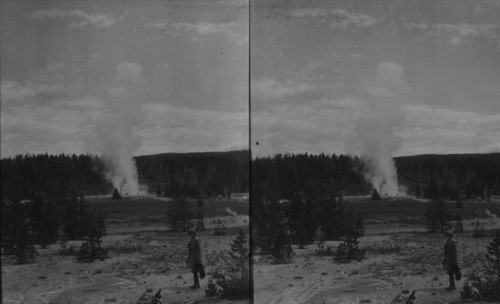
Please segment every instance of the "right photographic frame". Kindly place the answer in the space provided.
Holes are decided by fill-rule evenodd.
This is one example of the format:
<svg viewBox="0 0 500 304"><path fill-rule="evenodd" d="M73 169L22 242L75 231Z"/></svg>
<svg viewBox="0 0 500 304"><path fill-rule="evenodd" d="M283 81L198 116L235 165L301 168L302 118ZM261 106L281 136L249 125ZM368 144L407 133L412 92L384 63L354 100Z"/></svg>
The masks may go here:
<svg viewBox="0 0 500 304"><path fill-rule="evenodd" d="M500 302L500 62L500 1L278 1L250 0L251 210L253 303L425 303Z"/></svg>

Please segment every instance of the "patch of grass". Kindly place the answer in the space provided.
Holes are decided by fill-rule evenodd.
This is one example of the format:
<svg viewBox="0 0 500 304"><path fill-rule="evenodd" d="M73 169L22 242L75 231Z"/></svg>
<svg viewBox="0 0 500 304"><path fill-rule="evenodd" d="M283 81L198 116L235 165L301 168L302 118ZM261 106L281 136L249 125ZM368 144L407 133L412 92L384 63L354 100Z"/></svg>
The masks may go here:
<svg viewBox="0 0 500 304"><path fill-rule="evenodd" d="M106 247L107 250L112 253L117 254L124 254L139 253L143 253L145 249L145 247L141 244L133 242L120 242L120 243L107 246Z"/></svg>
<svg viewBox="0 0 500 304"><path fill-rule="evenodd" d="M388 244L387 246L383 246L370 248L366 248L366 251L373 254L384 255L396 254L400 254L402 251L402 247L396 244Z"/></svg>

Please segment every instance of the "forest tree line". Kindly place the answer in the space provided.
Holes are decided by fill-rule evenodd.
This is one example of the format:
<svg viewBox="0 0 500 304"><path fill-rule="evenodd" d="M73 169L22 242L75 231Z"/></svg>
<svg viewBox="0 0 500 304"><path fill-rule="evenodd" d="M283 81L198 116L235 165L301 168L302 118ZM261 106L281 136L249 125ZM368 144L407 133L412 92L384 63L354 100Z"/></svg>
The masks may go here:
<svg viewBox="0 0 500 304"><path fill-rule="evenodd" d="M321 196L332 189L345 195L367 195L373 192L373 188L364 178L365 167L362 159L357 156L346 155L324 154L314 155L306 154L280 154L270 157L256 158L252 163L252 192L256 197L274 195L284 199L284 190L291 185L300 188L307 197ZM428 155L407 156L394 158L397 170L399 184L405 186L410 194L426 198L441 197L454 200L459 199L486 198L485 196L500 194L500 153L484 154ZM271 187L274 194L268 193Z"/></svg>
<svg viewBox="0 0 500 304"><path fill-rule="evenodd" d="M252 163L252 222L256 245L265 253L272 255L276 262L287 262L294 256L290 244L307 245L320 240L319 254L333 255L339 260L361 259L364 253L357 248L358 240L364 233L363 220L355 210L345 207L342 202L343 195L369 195L375 189L363 178L365 170L362 159L356 156L344 155L277 154L271 157L256 158ZM427 198L434 202L441 202L445 199L478 198L488 199L491 194L500 194L500 153L491 154L441 155L422 155L395 158L400 184L406 185L410 194ZM343 241L337 251L323 246L321 240L339 239Z"/></svg>
<svg viewBox="0 0 500 304"><path fill-rule="evenodd" d="M232 151L230 152L179 153L169 153L135 157L139 182L148 186L150 192L164 196L175 197L180 195L195 198L199 198L201 194L210 197L221 195L225 195L227 191L236 192L249 192L249 151ZM2 194L8 194L14 187L21 187L28 198L28 193L40 191L53 193L60 192L67 192L69 188L85 195L111 194L114 188L105 178L106 166L101 157L90 155L71 155L27 154L1 159Z"/></svg>
<svg viewBox="0 0 500 304"><path fill-rule="evenodd" d="M440 155L420 155L399 157L395 158L399 182L407 187L410 193L418 197L431 198L440 197L455 200L464 200L478 198L488 200L491 195L500 195L500 153L490 153L488 154L462 154Z"/></svg>
<svg viewBox="0 0 500 304"><path fill-rule="evenodd" d="M160 196L176 197L181 195L193 198L223 196L230 194L232 192L238 193L245 192L249 192L249 150L240 150L242 151L218 152L180 153L167 153L152 155L135 157L140 183L149 185L149 190Z"/></svg>
<svg viewBox="0 0 500 304"><path fill-rule="evenodd" d="M105 222L102 216L87 208L84 196L96 194L111 194L114 188L105 178L106 166L99 157L90 155L55 155L43 154L35 155L29 154L1 159L1 202L2 224L2 253L15 255L20 262L31 262L36 254L33 244L45 246L60 240L87 239L86 250L80 249L83 260L93 259L87 251L94 252L99 243L99 239L105 232ZM248 191L248 170L249 158L248 151L233 151L235 152L207 153L166 154L136 157L139 180L152 188L159 186L163 187L163 195L170 195L174 197L189 196L199 198L203 195L211 196L224 195L226 191L241 192Z"/></svg>

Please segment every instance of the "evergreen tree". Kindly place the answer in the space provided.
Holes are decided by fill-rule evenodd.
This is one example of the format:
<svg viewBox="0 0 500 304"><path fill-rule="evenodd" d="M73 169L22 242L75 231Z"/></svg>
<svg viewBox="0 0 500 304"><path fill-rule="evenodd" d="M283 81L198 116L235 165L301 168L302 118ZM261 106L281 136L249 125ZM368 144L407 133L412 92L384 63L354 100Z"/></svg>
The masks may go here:
<svg viewBox="0 0 500 304"><path fill-rule="evenodd" d="M222 236L226 234L225 229L225 227L220 218L219 218L215 228L214 231L214 235L217 236Z"/></svg>
<svg viewBox="0 0 500 304"><path fill-rule="evenodd" d="M295 254L291 245L290 238L286 229L285 226L279 226L275 232L273 233L273 237L271 241L270 253L273 258L275 263L280 264L285 264L290 262Z"/></svg>
<svg viewBox="0 0 500 304"><path fill-rule="evenodd" d="M168 219L168 223L172 231L186 231L190 220L192 216L188 205L183 197L177 197L170 203L166 213Z"/></svg>
<svg viewBox="0 0 500 304"><path fill-rule="evenodd" d="M334 260L340 262L350 262L355 259L360 260L365 257L365 251L360 249L359 248L359 238L364 235L364 225L363 220L359 213L355 213L354 209L352 209L344 215L345 221L344 219L345 226L344 230L345 232L341 238L342 243L339 246L334 257Z"/></svg>
<svg viewBox="0 0 500 304"><path fill-rule="evenodd" d="M122 197L118 189L116 188L115 188L112 195L112 199L117 200L122 198Z"/></svg>
<svg viewBox="0 0 500 304"><path fill-rule="evenodd" d="M85 228L85 242L81 245L80 250L78 254L77 260L81 262L92 262L96 259L104 260L107 256L107 251L101 247L102 239L106 232L105 222L103 217L99 214L96 214L95 210L90 210L92 211L86 213Z"/></svg>
<svg viewBox="0 0 500 304"><path fill-rule="evenodd" d="M457 233L462 233L464 232L462 219L459 212L456 216L455 219L455 224L454 231Z"/></svg>
<svg viewBox="0 0 500 304"><path fill-rule="evenodd" d="M495 238L491 241L487 247L487 252L486 257L489 261L491 265L490 269L491 267L492 272L496 272L497 278L497 282L499 282L500 284L500 230L497 230L495 234Z"/></svg>
<svg viewBox="0 0 500 304"><path fill-rule="evenodd" d="M229 253L231 257L235 263L235 268L241 273L241 277L247 276L249 275L248 271L249 267L249 250L247 246L247 239L243 229L240 229L238 236L234 239L231 245L231 252Z"/></svg>
<svg viewBox="0 0 500 304"><path fill-rule="evenodd" d="M374 189L372 193L371 198L373 200L381 200L381 197L378 191L376 190L378 189Z"/></svg>
<svg viewBox="0 0 500 304"><path fill-rule="evenodd" d="M340 225L343 211L342 198L340 193L335 196L331 195L328 195L324 197L321 203L321 207L320 212L319 221L321 229L324 239L329 240L333 239L340 234L341 230Z"/></svg>
<svg viewBox="0 0 500 304"><path fill-rule="evenodd" d="M197 216L196 227L196 231L205 231L205 225L203 217L201 211L199 211Z"/></svg>
<svg viewBox="0 0 500 304"><path fill-rule="evenodd" d="M446 202L442 199L435 199L427 203L427 209L424 214L427 219L427 225L426 225L428 232L433 233L439 232L443 232L448 225L449 219L449 214L447 210Z"/></svg>

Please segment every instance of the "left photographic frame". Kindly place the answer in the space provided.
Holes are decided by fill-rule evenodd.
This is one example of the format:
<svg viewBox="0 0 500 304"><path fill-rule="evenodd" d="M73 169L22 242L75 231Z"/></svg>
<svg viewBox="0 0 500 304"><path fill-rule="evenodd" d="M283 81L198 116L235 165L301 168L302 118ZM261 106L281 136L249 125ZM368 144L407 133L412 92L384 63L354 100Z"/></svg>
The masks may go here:
<svg viewBox="0 0 500 304"><path fill-rule="evenodd" d="M233 299L239 303L251 302L249 254L249 191L249 1L8 1L1 4L1 123L2 303L58 302L85 303L157 303L205 300L209 297Z"/></svg>

